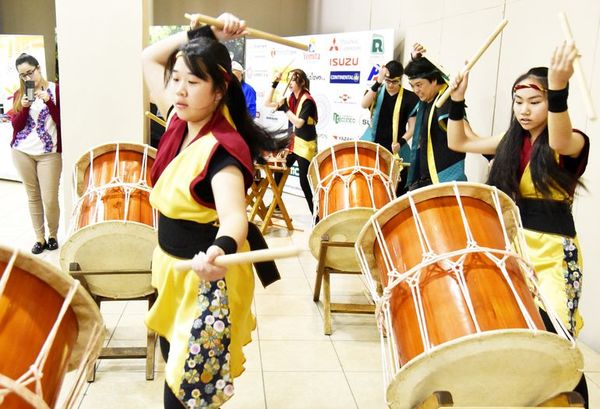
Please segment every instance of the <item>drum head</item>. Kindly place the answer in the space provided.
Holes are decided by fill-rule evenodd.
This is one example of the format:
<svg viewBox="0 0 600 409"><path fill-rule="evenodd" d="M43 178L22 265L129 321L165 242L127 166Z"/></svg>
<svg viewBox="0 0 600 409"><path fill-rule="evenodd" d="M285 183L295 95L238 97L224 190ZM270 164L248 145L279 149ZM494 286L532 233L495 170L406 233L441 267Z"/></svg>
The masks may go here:
<svg viewBox="0 0 600 409"><path fill-rule="evenodd" d="M78 336L69 360L68 367L69 371L77 369L82 360L94 331L94 324L101 326L103 325L103 320L99 308L87 292L79 285L71 301L70 305L77 319L78 329ZM41 259L32 255L24 253L19 253L14 265L45 282L64 298L68 293L73 283L73 278L59 271L56 267ZM0 245L0 259L4 265L11 259L13 251L4 246ZM92 350L90 356L93 361L99 354L105 337L100 337L95 345L91 345ZM32 303L36 300L30 300Z"/></svg>
<svg viewBox="0 0 600 409"><path fill-rule="evenodd" d="M319 255L322 235L328 234L329 241L348 242L353 243L366 222L374 214L374 209L370 208L352 208L333 213L316 224L309 239L309 245L312 255L319 260ZM360 271L360 268L354 247L330 247L327 251L326 266L343 271Z"/></svg>
<svg viewBox="0 0 600 409"><path fill-rule="evenodd" d="M83 154L78 160L75 165L75 172L74 170L77 197L81 197L86 191L88 187L86 182L84 180L86 170L90 164L90 152L92 152L92 158L96 158L105 153L116 151L118 145L119 150L138 152L142 155L147 150L149 158L155 158L156 154L156 149L148 145L133 143L128 143L119 142L117 143L109 143L96 146Z"/></svg>
<svg viewBox="0 0 600 409"><path fill-rule="evenodd" d="M411 409L430 396L434 391L450 391L455 406L497 407L501 406L522 407L534 406L562 392L573 390L582 375L583 367L583 358L580 350L568 341L552 333L541 331L520 330L516 329L485 332L481 334L459 338L435 348L428 354L422 354L407 363L396 375L388 387L386 397L391 409Z"/></svg>
<svg viewBox="0 0 600 409"><path fill-rule="evenodd" d="M100 296L117 299L138 298L153 293L154 289L151 285L151 274L135 274L119 275L117 271L150 269L153 251L157 244L157 232L151 227L141 223L117 221L107 221L84 227L71 235L61 248L60 263L63 271L69 272L70 263L77 262L82 271L114 271L118 274L113 274L98 276L87 276L86 280L92 293Z"/></svg>

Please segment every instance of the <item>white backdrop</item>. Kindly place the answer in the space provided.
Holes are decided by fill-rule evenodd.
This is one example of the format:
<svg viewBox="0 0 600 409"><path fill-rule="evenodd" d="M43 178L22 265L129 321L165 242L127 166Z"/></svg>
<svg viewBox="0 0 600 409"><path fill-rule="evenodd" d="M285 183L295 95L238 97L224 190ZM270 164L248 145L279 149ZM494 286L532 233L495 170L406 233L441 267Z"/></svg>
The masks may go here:
<svg viewBox="0 0 600 409"><path fill-rule="evenodd" d="M310 81L310 91L317 104L318 116L317 132L318 136L318 147L320 151L339 141L356 140L361 136L369 122L370 112L359 105L365 91L371 84L381 65L386 63L393 58L394 46L393 42L394 32L392 29L291 37L294 41L310 45L308 52L261 40L251 39L246 42L245 80L256 89L257 97L257 122L272 130L287 129L287 119L283 113L264 107L264 99L270 88L275 73L282 70L289 65L275 93L275 100L283 98L282 93L286 85L287 71L297 68L304 70ZM297 178L297 167L293 167L285 189L290 192L302 195Z"/></svg>

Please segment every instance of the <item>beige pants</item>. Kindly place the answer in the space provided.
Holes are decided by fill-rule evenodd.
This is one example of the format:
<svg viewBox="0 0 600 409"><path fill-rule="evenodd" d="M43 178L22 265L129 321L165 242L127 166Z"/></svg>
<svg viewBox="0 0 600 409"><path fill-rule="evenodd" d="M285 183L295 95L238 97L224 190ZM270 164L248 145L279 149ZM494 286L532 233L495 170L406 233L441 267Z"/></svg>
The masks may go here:
<svg viewBox="0 0 600 409"><path fill-rule="evenodd" d="M42 243L46 240L45 235L44 214L46 218L50 237L56 238L58 229L60 213L58 195L60 176L62 169L62 161L60 153L52 153L40 155L30 155L12 148L12 154L14 165L19 173L25 187L28 197L30 215L36 236L36 240Z"/></svg>

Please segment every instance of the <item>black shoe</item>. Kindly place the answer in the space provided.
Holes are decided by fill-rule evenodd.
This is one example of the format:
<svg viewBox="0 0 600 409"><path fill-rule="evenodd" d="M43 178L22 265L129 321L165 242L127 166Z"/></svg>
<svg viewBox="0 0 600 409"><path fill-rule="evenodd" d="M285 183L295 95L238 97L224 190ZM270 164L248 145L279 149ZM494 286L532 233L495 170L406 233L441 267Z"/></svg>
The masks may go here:
<svg viewBox="0 0 600 409"><path fill-rule="evenodd" d="M48 240L46 247L49 250L54 250L58 249L59 246L56 239L51 237Z"/></svg>
<svg viewBox="0 0 600 409"><path fill-rule="evenodd" d="M43 244L39 242L36 242L32 248L31 252L34 254L39 254L43 252L47 247L47 244L45 243Z"/></svg>

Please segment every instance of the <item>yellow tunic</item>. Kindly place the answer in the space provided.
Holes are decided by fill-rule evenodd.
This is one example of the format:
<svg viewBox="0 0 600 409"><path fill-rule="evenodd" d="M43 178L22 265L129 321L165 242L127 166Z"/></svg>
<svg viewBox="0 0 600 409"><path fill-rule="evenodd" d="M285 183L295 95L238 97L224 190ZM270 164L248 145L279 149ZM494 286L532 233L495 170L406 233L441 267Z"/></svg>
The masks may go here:
<svg viewBox="0 0 600 409"><path fill-rule="evenodd" d="M192 271L178 272L173 269L174 263L179 260L157 247L154 252L152 264L152 284L158 291L158 298L146 318L146 325L170 342L170 351L165 370L165 380L177 396L182 379L185 361L189 351L188 342L193 321L199 316L200 309L197 301L200 278ZM190 183L206 169L211 152L217 147L218 142L213 135L209 133L194 141L172 160L164 170L154 187L150 197L151 205L168 218L188 220L200 223L209 223L218 220L216 211L200 204L190 194ZM238 376L243 372L245 359L241 347L251 341L251 333L256 324L250 309L254 291L254 278L251 264L229 267L226 274L227 289L229 302L231 329L230 360L232 377ZM247 242L237 251L248 251L249 247Z"/></svg>
<svg viewBox="0 0 600 409"><path fill-rule="evenodd" d="M524 229L524 233L528 249L528 253L536 274L541 292L565 327L576 337L583 326L583 319L579 312L578 304L582 278L583 264L582 254L577 251L580 247L577 237L570 238L563 235ZM534 187L530 169L528 164L521 179L519 188L521 196L528 199L542 199L542 195ZM554 188L550 187L552 200L564 202L573 200L569 195ZM576 261L567 261L564 253L570 249L576 256Z"/></svg>

